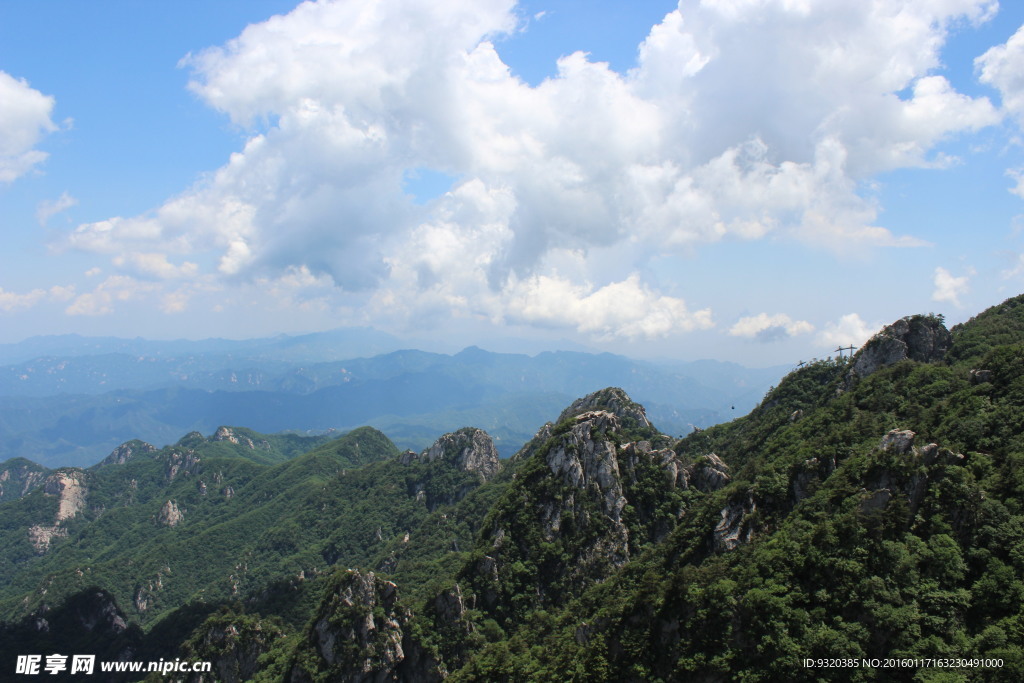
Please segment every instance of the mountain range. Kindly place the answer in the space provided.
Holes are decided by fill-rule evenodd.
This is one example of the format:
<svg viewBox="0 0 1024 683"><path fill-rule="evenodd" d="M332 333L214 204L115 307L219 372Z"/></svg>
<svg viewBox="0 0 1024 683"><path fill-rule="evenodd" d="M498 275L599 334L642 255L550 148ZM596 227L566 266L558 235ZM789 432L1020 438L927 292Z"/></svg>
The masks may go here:
<svg viewBox="0 0 1024 683"><path fill-rule="evenodd" d="M502 460L494 438L478 426L452 430L420 450L402 450L378 429L363 426L341 435L265 434L233 426L187 435L163 449L139 440L126 441L93 467L45 469L22 459L0 465L0 666L11 672L18 653L93 652L106 661L208 661L214 671L183 678L190 681L376 681L591 680L602 681L1021 680L1024 670L1024 295L1002 303L949 330L938 316L913 314L883 329L852 357L813 362L790 371L747 415L679 437L659 429L646 408L617 386L590 392L552 412L510 458Z"/></svg>
<svg viewBox="0 0 1024 683"><path fill-rule="evenodd" d="M728 363L702 361L672 365L634 361L621 356L564 351L534 355L494 353L471 347L453 355L399 349L363 358L350 354L394 346L393 338L368 330L342 330L331 333L240 342L223 340L163 342L101 338L47 337L0 348L0 359L22 359L0 367L0 459L23 457L51 467L89 465L131 437L162 446L190 431L211 432L221 425L247 425L263 432L341 433L366 424L382 429L402 448L422 449L440 434L470 424L489 430L504 458L510 456L545 418L575 397L609 385L622 386L641 399L666 430L680 435L749 411L766 389L782 375L783 368L751 369ZM49 353L23 359L30 346Z"/></svg>

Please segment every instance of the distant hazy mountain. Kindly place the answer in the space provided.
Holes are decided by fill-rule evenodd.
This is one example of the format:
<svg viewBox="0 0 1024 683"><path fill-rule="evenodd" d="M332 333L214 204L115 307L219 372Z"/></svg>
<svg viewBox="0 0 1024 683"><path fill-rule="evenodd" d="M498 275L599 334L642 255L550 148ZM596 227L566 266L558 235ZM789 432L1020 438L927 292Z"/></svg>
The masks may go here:
<svg viewBox="0 0 1024 683"><path fill-rule="evenodd" d="M137 440L125 443L94 467L44 470L22 460L0 463L12 499L0 503L0 661L12 662L22 653L94 652L99 660L210 661L212 680L278 683L285 681L541 681L1024 680L1024 412L1024 295L948 331L938 315L908 316L883 329L852 357L813 362L788 373L748 415L677 439L659 428L642 405L617 386L589 393L552 412L517 453L501 462L494 439L481 428L454 429L418 452L402 452L383 432L364 426L337 438L263 434L239 427L219 427L209 437L193 432L162 450ZM313 421L319 404L350 390L362 403L338 402L352 415L389 409L441 409L450 390L464 392L459 416L503 405L510 415L540 393L500 393L499 382L572 384L580 367L607 374L623 370L663 392L647 365L583 354L555 354L529 359L471 349L451 357L409 352L353 370L350 382L291 396ZM261 392L214 392L193 410L209 411L218 400L257 396ZM189 401L205 392L171 389ZM677 381L695 391L704 385L692 379ZM833 676L837 660L852 664Z"/></svg>
<svg viewBox="0 0 1024 683"><path fill-rule="evenodd" d="M140 338L130 339L111 337L84 337L76 334L36 336L16 343L0 344L0 364L14 364L42 357L74 357L110 354L125 354L134 356L173 357L186 357L196 355L222 355L267 360L284 360L296 362L320 361L377 355L402 348L404 344L396 337L374 329L354 327L296 336L280 335L275 337L244 340L213 339L197 340L148 340Z"/></svg>
<svg viewBox="0 0 1024 683"><path fill-rule="evenodd" d="M53 352L0 367L0 459L23 457L48 466L90 465L126 439L139 438L162 446L188 431L210 432L220 424L246 424L265 432L289 431L319 433L370 424L386 431L401 448L423 448L440 434L470 424L489 430L506 458L552 413L574 397L611 385L623 387L649 407L650 414L667 431L677 435L744 414L782 373L783 368L755 369L713 361L662 365L631 360L622 356L562 351L528 355L493 353L473 346L453 355L398 349L369 357L356 357L357 349L386 348L396 340L371 330L346 330L320 334L238 342L224 340L153 342L144 340L88 339L68 336L36 338L37 349ZM25 343L2 348L8 358L27 351Z"/></svg>

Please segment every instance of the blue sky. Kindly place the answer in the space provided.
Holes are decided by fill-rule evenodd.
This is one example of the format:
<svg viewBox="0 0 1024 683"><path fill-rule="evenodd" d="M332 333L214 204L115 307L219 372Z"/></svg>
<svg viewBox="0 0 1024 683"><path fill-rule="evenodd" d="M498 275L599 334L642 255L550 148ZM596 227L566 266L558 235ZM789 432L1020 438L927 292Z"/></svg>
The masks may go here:
<svg viewBox="0 0 1024 683"><path fill-rule="evenodd" d="M476 0L294 3L270 0L165 3L8 1L0 4L0 311L0 342L62 332L165 338L249 337L369 324L435 349L583 347L649 357L722 358L760 366L828 355L839 344L859 344L878 327L908 313L935 311L955 323L1024 289L1024 36L1022 3L964 0L937 3L849 0L731 0L633 3Z"/></svg>

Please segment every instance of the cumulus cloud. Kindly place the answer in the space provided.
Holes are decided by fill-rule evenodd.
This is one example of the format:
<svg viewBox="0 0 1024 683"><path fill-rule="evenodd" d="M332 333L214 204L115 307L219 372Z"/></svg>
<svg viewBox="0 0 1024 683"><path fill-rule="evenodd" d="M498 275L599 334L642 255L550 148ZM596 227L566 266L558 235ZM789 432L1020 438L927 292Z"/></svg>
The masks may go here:
<svg viewBox="0 0 1024 683"><path fill-rule="evenodd" d="M158 291L158 286L154 283L143 282L128 276L116 275L107 278L96 286L92 291L76 295L65 310L68 315L81 315L92 316L107 315L114 312L114 306L116 302L125 302L139 299Z"/></svg>
<svg viewBox="0 0 1024 683"><path fill-rule="evenodd" d="M992 47L974 61L981 81L997 89L1001 96L1003 109L1009 114L1017 119L1018 123L1024 124L1024 27L1020 27L1004 44Z"/></svg>
<svg viewBox="0 0 1024 683"><path fill-rule="evenodd" d="M932 301L950 303L957 307L961 307L960 296L966 293L968 289L969 275L954 277L947 269L940 267L936 267L934 274L933 282L935 287L932 297Z"/></svg>
<svg viewBox="0 0 1024 683"><path fill-rule="evenodd" d="M512 284L505 307L506 315L514 322L522 322L558 327L574 327L580 332L592 334L600 338L654 338L674 332L713 327L711 311L707 309L691 312L682 299L658 295L642 285L638 276L634 275L623 281L612 283L597 289L576 285L559 277L537 276Z"/></svg>
<svg viewBox="0 0 1024 683"><path fill-rule="evenodd" d="M7 312L29 309L46 300L55 301L66 301L74 296L74 286L54 286L48 290L39 288L23 293L11 292L0 288L0 311Z"/></svg>
<svg viewBox="0 0 1024 683"><path fill-rule="evenodd" d="M802 334L813 332L815 328L811 323L801 320L794 320L786 314L769 315L765 313L761 313L755 316L744 317L737 321L729 330L730 335L757 339L763 342L773 341Z"/></svg>
<svg viewBox="0 0 1024 683"><path fill-rule="evenodd" d="M866 323L857 313L851 313L842 316L838 321L827 323L817 336L816 340L819 345L830 349L834 346L862 345L883 327L883 323Z"/></svg>
<svg viewBox="0 0 1024 683"><path fill-rule="evenodd" d="M0 183L10 183L45 160L48 154L34 148L46 134L58 129L51 119L51 115L55 101L53 97L45 95L34 89L23 79L18 79L0 70Z"/></svg>
<svg viewBox="0 0 1024 683"><path fill-rule="evenodd" d="M0 287L0 310L7 312L30 308L34 306L45 297L46 291L42 289L37 289L23 293L9 292Z"/></svg>
<svg viewBox="0 0 1024 683"><path fill-rule="evenodd" d="M720 240L792 239L835 250L920 246L923 236L897 235L878 223L879 207L859 192L863 181L889 169L943 165L940 142L998 121L1000 115L986 98L964 96L934 72L950 26L959 21L982 22L996 10L994 0L947 0L941 3L883 0L715 2L681 1L639 46L637 67L623 75L579 52L559 59L557 75L533 87L512 76L493 41L518 29L512 0L399 0L385 3L305 2L290 13L247 28L233 41L183 58L193 93L249 132L245 146L204 180L144 215L112 218L78 226L67 241L74 248L108 255L124 277L209 277L252 283L307 273L318 289L327 280L340 293L395 316L455 315L547 326L559 323L596 336L656 335L711 325L710 311L691 312L682 299L664 294L642 277L651 258L684 254ZM411 169L431 169L459 179L450 191L421 207L405 194L403 180ZM612 272L593 255L614 250L623 261Z"/></svg>
<svg viewBox="0 0 1024 683"><path fill-rule="evenodd" d="M37 208L36 215L37 220L41 227L45 227L50 218L77 205L79 201L64 191L58 199L51 201L44 201L40 202Z"/></svg>

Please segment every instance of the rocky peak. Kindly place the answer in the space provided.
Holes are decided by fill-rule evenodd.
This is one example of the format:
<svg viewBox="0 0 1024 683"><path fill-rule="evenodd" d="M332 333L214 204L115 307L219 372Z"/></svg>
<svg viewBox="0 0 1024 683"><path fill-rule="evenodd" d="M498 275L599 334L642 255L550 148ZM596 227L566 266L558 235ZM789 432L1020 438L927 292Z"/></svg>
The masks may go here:
<svg viewBox="0 0 1024 683"><path fill-rule="evenodd" d="M198 660L211 661L220 679L226 683L237 683L250 680L259 669L258 658L270 649L273 643L285 635L284 631L268 620L252 618L240 618L235 615L215 615L204 623L186 645L189 655ZM186 679L186 683L202 683L210 679L205 674L194 674Z"/></svg>
<svg viewBox="0 0 1024 683"><path fill-rule="evenodd" d="M907 359L922 362L936 362L942 360L952 343L951 334L937 317L918 315L904 318L885 328L869 340L865 345L854 357L853 364L847 375L846 382L848 387L856 378L864 378L881 368Z"/></svg>
<svg viewBox="0 0 1024 683"><path fill-rule="evenodd" d="M694 486L699 490L706 492L717 490L724 487L731 479L728 466L713 452L701 458L696 464L692 476Z"/></svg>
<svg viewBox="0 0 1024 683"><path fill-rule="evenodd" d="M354 570L349 570L335 579L308 631L306 650L316 652L314 657L301 657L293 664L288 681L327 680L342 680L360 683L372 681L405 680L402 665L412 651L420 648L404 634L412 613L398 602L398 591L395 584L377 577L373 572L362 573ZM419 671L419 680L437 680L423 671Z"/></svg>
<svg viewBox="0 0 1024 683"><path fill-rule="evenodd" d="M40 485L47 476L48 470L25 459L17 458L5 462L0 467L0 502L5 500L23 497Z"/></svg>
<svg viewBox="0 0 1024 683"><path fill-rule="evenodd" d="M224 426L220 426L211 437L210 441L214 442L225 441L239 445L243 445L253 450L257 447L253 440L244 435L237 434L232 428Z"/></svg>
<svg viewBox="0 0 1024 683"><path fill-rule="evenodd" d="M185 476L198 473L200 468L200 458L194 451L175 448L166 456L165 465L165 476L170 483L180 474Z"/></svg>
<svg viewBox="0 0 1024 683"><path fill-rule="evenodd" d="M157 523L163 526L173 527L180 523L184 517L184 512L178 508L177 503L171 500L167 500L162 507L157 516Z"/></svg>
<svg viewBox="0 0 1024 683"><path fill-rule="evenodd" d="M632 401L623 389L615 387L610 387L590 394L575 401L561 413L558 419L558 423L581 414L596 411L604 411L612 414L625 424L634 422L637 427L650 428L651 424L646 416L643 406Z"/></svg>
<svg viewBox="0 0 1024 683"><path fill-rule="evenodd" d="M473 428L464 428L456 432L443 435L429 448L418 454L408 451L401 456L401 463L446 461L452 463L462 471L478 473L484 482L495 476L500 468L498 452L491 437L484 430Z"/></svg>
<svg viewBox="0 0 1024 683"><path fill-rule="evenodd" d="M134 440L123 443L116 448L96 466L115 465L119 465L124 464L138 455L152 453L158 450L155 446L140 440Z"/></svg>
<svg viewBox="0 0 1024 683"><path fill-rule="evenodd" d="M617 524L626 501L623 496L615 444L604 437L621 429L620 419L611 412L596 410L577 415L574 424L547 453L546 462L552 473L568 485L577 489L595 489L601 493L604 513Z"/></svg>

